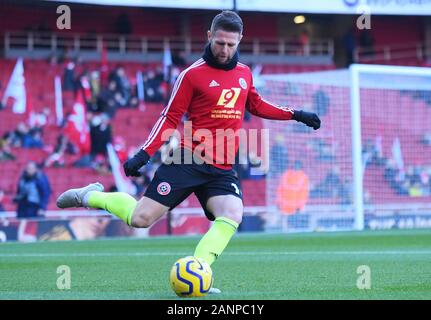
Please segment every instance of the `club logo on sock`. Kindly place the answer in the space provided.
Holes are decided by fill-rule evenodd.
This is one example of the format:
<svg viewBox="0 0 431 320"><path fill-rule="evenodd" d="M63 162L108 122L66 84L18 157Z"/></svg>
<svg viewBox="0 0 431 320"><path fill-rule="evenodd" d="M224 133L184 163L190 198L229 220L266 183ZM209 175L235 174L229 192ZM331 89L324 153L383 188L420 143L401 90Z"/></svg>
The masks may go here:
<svg viewBox="0 0 431 320"><path fill-rule="evenodd" d="M171 190L171 188L170 184L166 182L163 182L158 185L157 190L159 194L164 196L169 194Z"/></svg>

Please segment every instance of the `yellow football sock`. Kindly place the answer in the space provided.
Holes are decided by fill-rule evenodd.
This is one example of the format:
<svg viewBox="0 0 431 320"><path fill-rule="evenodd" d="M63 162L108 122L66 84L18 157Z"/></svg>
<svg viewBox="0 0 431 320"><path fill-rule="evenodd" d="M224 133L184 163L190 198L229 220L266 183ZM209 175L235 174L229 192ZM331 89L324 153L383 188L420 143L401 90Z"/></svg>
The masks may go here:
<svg viewBox="0 0 431 320"><path fill-rule="evenodd" d="M131 222L132 214L137 204L137 200L128 194L123 192L117 192L107 193L96 191L91 191L88 198L88 203L91 208L98 208L103 209L118 217L123 221L130 226Z"/></svg>
<svg viewBox="0 0 431 320"><path fill-rule="evenodd" d="M212 226L203 237L198 244L195 250L194 256L203 259L211 265L223 251L226 247L231 238L234 234L238 227L238 223L230 219L223 217L217 217L215 221Z"/></svg>

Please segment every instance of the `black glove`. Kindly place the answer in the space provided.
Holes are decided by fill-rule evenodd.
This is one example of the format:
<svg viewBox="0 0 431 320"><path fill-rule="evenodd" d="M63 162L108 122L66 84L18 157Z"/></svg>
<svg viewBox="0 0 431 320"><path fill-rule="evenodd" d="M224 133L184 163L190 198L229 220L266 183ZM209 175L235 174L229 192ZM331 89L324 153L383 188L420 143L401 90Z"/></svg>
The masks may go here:
<svg viewBox="0 0 431 320"><path fill-rule="evenodd" d="M137 177L141 175L139 171L140 168L148 163L150 156L142 149L140 149L140 151L134 155L131 159L127 160L123 165L124 171L127 177L132 176Z"/></svg>
<svg viewBox="0 0 431 320"><path fill-rule="evenodd" d="M301 122L314 129L315 130L319 129L320 127L321 122L317 114L300 110L294 110L293 119L299 122Z"/></svg>

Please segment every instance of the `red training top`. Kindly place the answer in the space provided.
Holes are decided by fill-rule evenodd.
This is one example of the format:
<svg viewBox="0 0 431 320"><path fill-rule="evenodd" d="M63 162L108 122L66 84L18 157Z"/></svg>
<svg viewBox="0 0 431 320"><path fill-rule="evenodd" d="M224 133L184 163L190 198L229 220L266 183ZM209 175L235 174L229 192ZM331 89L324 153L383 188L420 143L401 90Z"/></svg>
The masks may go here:
<svg viewBox="0 0 431 320"><path fill-rule="evenodd" d="M245 108L251 113L262 118L280 120L292 120L293 110L285 107L277 106L263 99L254 88L250 67L238 62L236 67L228 71L211 67L203 59L199 59L179 75L174 85L171 97L142 148L151 156L152 156L171 135L176 128L184 113L188 111L188 121L191 121L191 134L186 134L186 128L190 126L185 122L185 133L181 140L181 147L195 152L197 146L208 152L199 152L206 162L223 169L230 169L239 147L239 138L234 133L241 128L244 116Z"/></svg>

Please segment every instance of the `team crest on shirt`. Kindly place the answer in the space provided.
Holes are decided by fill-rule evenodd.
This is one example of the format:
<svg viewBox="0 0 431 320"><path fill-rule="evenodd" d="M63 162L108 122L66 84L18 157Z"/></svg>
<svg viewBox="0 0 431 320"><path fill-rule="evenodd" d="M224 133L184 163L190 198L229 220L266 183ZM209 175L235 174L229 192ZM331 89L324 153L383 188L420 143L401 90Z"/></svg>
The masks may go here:
<svg viewBox="0 0 431 320"><path fill-rule="evenodd" d="M247 84L244 78L240 78L239 81L239 83L242 89L247 89Z"/></svg>
<svg viewBox="0 0 431 320"><path fill-rule="evenodd" d="M171 190L171 188L170 184L166 182L161 182L157 187L157 191L159 194L164 196L169 194Z"/></svg>

